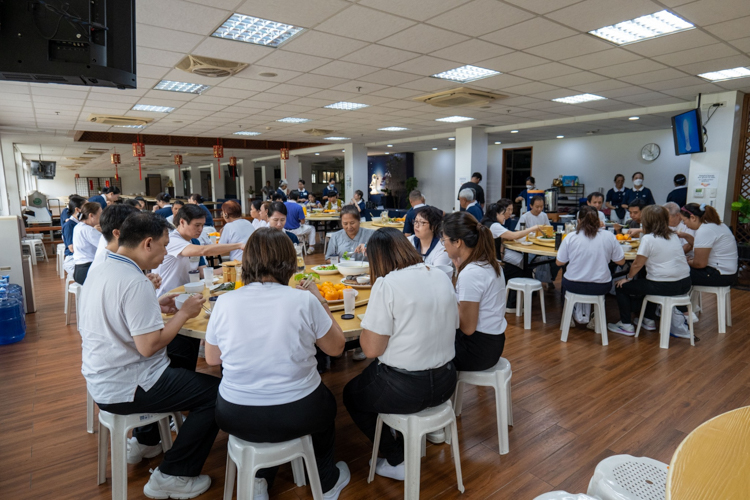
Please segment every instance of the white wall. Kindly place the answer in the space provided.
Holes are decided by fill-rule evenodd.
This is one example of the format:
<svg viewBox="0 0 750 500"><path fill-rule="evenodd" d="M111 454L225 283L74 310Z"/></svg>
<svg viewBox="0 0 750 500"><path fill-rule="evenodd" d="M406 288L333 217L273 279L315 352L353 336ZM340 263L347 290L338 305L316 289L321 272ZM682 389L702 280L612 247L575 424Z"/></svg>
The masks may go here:
<svg viewBox="0 0 750 500"><path fill-rule="evenodd" d="M437 207L447 212L453 211L454 207L458 208L457 196L454 187L455 154L453 150L440 150L436 151L414 152L414 175L419 180L418 187L425 197L427 204Z"/></svg>
<svg viewBox="0 0 750 500"><path fill-rule="evenodd" d="M37 190L49 197L67 197L71 194L76 192L75 187L75 172L71 170L63 168L58 168L54 179L37 179ZM123 194L133 194L141 192L145 192L145 177L146 172L144 172L144 180L139 180L137 171L126 171L124 175L120 169L120 176L122 180L122 190ZM78 171L81 177L114 177L114 169L105 171L83 170ZM167 172L159 172L163 176L168 175ZM147 173L157 173L152 170Z"/></svg>

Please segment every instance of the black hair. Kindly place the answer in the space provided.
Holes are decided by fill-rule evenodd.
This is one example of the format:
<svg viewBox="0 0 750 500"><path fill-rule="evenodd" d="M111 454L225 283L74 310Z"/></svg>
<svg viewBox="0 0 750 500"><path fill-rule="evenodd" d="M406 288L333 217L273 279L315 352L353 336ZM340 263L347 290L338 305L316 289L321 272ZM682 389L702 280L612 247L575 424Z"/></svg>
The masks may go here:
<svg viewBox="0 0 750 500"><path fill-rule="evenodd" d="M483 177L481 173L479 172L475 172L472 174L472 178L478 178L480 182L482 181Z"/></svg>
<svg viewBox="0 0 750 500"><path fill-rule="evenodd" d="M685 175L683 174L676 174L674 178L674 184L678 186L683 186L686 184L687 180Z"/></svg>
<svg viewBox="0 0 750 500"><path fill-rule="evenodd" d="M133 199L144 202L145 204L145 200L143 196L137 196Z"/></svg>
<svg viewBox="0 0 750 500"><path fill-rule="evenodd" d="M643 179L645 179L645 175L641 172L639 171L637 171L632 175L631 180L634 180L636 175L638 175L640 174Z"/></svg>
<svg viewBox="0 0 750 500"><path fill-rule="evenodd" d="M289 201L290 200L297 201L299 198L299 192L296 190L292 190L288 196Z"/></svg>
<svg viewBox="0 0 750 500"><path fill-rule="evenodd" d="M203 197L199 194L198 193L194 193L189 196L189 200L193 201L198 204L200 204L204 202L205 201Z"/></svg>
<svg viewBox="0 0 750 500"><path fill-rule="evenodd" d="M83 205L87 201L83 197L77 196L70 196L69 201L68 206L67 206L71 216L75 213L75 208L81 209Z"/></svg>
<svg viewBox="0 0 750 500"><path fill-rule="evenodd" d="M166 203L169 203L171 199L171 195L167 192L163 192L156 195L155 199L157 200L155 201L162 201Z"/></svg>
<svg viewBox="0 0 750 500"><path fill-rule="evenodd" d="M121 247L131 248L135 248L148 237L155 239L161 238L170 227L166 219L154 213L149 213L141 212L139 213L134 213L127 217L120 227L120 236L118 242Z"/></svg>
<svg viewBox="0 0 750 500"><path fill-rule="evenodd" d="M531 176L530 176L526 178L526 181L530 181L534 184L536 183L535 178Z"/></svg>
<svg viewBox="0 0 750 500"><path fill-rule="evenodd" d="M415 221L417 216L419 216L425 220L426 220L434 236L439 236L442 230L443 212L435 207L429 206L421 207L415 211Z"/></svg>
<svg viewBox="0 0 750 500"><path fill-rule="evenodd" d="M575 233L583 232L586 237L592 239L596 236L600 226L600 222L598 212L594 207L586 205L580 208L578 212L578 225Z"/></svg>
<svg viewBox="0 0 750 500"><path fill-rule="evenodd" d="M617 173L619 174L616 174L613 180L616 184L618 177L622 177L624 182L625 178L623 174Z"/></svg>
<svg viewBox="0 0 750 500"><path fill-rule="evenodd" d="M137 209L139 209L140 205L140 201L136 199L128 199L124 201L124 203L125 205L133 207Z"/></svg>
<svg viewBox="0 0 750 500"><path fill-rule="evenodd" d="M647 206L646 202L644 200L640 199L635 199L635 200L630 203L629 203L628 207L635 207L641 209L641 210Z"/></svg>
<svg viewBox="0 0 750 500"><path fill-rule="evenodd" d="M305 180L301 179L299 179L298 182L304 184L302 185L306 185L306 184Z"/></svg>
<svg viewBox="0 0 750 500"><path fill-rule="evenodd" d="M263 202L262 200L253 200L252 203L253 207L257 210L260 211L261 206Z"/></svg>
<svg viewBox="0 0 750 500"><path fill-rule="evenodd" d="M178 199L177 199L173 201L173 205L180 205L182 206L186 205L185 201Z"/></svg>
<svg viewBox="0 0 750 500"><path fill-rule="evenodd" d="M185 204L177 213L174 217L173 220L175 227L179 226L181 220L185 220L189 225L193 220L207 217L206 216L205 213L201 207L196 205Z"/></svg>
<svg viewBox="0 0 750 500"><path fill-rule="evenodd" d="M453 241L461 241L472 251L467 259L458 267L456 275L460 274L467 265L474 262L487 264L492 267L498 277L502 275L501 267L496 257L496 251L493 236L489 228L477 221L471 213L465 211L451 213L443 219L442 229L443 235Z"/></svg>
<svg viewBox="0 0 750 500"><path fill-rule="evenodd" d="M688 203L687 205L681 208L681 215L688 218L692 215L698 218L703 223L711 223L719 225L722 223L719 215L715 208L709 205L700 205L696 203Z"/></svg>
<svg viewBox="0 0 750 500"><path fill-rule="evenodd" d="M112 194L117 195L121 193L120 189L119 188L115 186L110 186L112 187L106 187L102 189L102 194Z"/></svg>
<svg viewBox="0 0 750 500"><path fill-rule="evenodd" d="M273 214L277 212L281 213L285 216L289 215L286 207L283 202L275 201L271 203L268 209L268 217L270 218Z"/></svg>
<svg viewBox="0 0 750 500"><path fill-rule="evenodd" d="M587 200L590 204L594 198L604 198L604 196L601 192L595 191L594 191L587 196Z"/></svg>
<svg viewBox="0 0 750 500"><path fill-rule="evenodd" d="M110 243L113 238L113 230L120 229L124 221L130 216L135 213L139 213L138 209L131 205L127 204L120 205L109 205L103 212L100 219L100 223L102 234L107 242Z"/></svg>
<svg viewBox="0 0 750 500"><path fill-rule="evenodd" d="M536 201L541 201L544 203L545 200L543 196L540 195L536 195L532 197L530 201L530 206L532 206L534 205Z"/></svg>
<svg viewBox="0 0 750 500"><path fill-rule="evenodd" d="M274 201L274 202L282 200L283 198L281 194L277 192L274 192L272 196L272 201Z"/></svg>
<svg viewBox="0 0 750 500"><path fill-rule="evenodd" d="M355 194L358 195L362 200L364 197L364 193L360 190L355 190Z"/></svg>

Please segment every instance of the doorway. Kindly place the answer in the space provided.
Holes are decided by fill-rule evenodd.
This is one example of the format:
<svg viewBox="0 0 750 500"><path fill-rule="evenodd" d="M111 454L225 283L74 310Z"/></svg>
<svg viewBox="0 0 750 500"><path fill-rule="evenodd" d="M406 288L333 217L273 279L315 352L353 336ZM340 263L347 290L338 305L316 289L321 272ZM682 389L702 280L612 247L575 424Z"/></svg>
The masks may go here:
<svg viewBox="0 0 750 500"><path fill-rule="evenodd" d="M181 170L182 178L182 184L184 196L188 196L191 192L191 170Z"/></svg>
<svg viewBox="0 0 750 500"><path fill-rule="evenodd" d="M204 169L200 171L200 193L203 198L208 200L212 200L212 188L211 171Z"/></svg>
<svg viewBox="0 0 750 500"><path fill-rule="evenodd" d="M503 197L513 200L526 188L525 180L532 175L532 147L526 148L503 149L503 172L502 176L503 188ZM521 205L514 202L514 212L518 213Z"/></svg>

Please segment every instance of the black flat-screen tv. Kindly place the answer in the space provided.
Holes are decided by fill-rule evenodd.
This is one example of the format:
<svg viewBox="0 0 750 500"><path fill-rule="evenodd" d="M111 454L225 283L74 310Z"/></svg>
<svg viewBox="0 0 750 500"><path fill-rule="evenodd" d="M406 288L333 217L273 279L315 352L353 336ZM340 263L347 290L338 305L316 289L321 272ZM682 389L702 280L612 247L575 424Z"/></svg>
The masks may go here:
<svg viewBox="0 0 750 500"><path fill-rule="evenodd" d="M703 135L703 128L700 111L699 109L694 109L672 117L672 129L676 155L681 155L704 152L705 150Z"/></svg>
<svg viewBox="0 0 750 500"><path fill-rule="evenodd" d="M135 0L0 0L0 80L16 81L28 83L48 83L125 88L136 88L136 35Z"/></svg>
<svg viewBox="0 0 750 500"><path fill-rule="evenodd" d="M45 179L54 179L56 172L56 162L46 161L31 161L30 166L31 174L40 178Z"/></svg>

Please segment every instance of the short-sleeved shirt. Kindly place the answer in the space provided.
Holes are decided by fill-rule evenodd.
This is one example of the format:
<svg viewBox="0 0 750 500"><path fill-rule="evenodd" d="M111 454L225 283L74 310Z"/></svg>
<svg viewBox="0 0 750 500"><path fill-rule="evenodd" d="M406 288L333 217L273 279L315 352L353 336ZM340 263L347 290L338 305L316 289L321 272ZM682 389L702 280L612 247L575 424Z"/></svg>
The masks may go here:
<svg viewBox="0 0 750 500"><path fill-rule="evenodd" d="M435 236L431 245L431 249L425 249L420 247L418 251L422 257L425 264L429 266L439 266L437 265L451 266L451 260L444 246L439 237ZM416 235L408 236L409 241L416 247L420 242Z"/></svg>
<svg viewBox="0 0 750 500"><path fill-rule="evenodd" d="M479 223L483 217L483 213L481 208L478 203L479 202L474 201L466 207L466 211L474 216Z"/></svg>
<svg viewBox="0 0 750 500"><path fill-rule="evenodd" d="M447 274L437 269L429 269L422 263L398 270L377 279L373 285L366 312L361 324L362 328L390 338L385 351L378 359L386 365L410 371L419 371L438 368L450 362L455 356L455 336L459 323L458 308L454 289Z"/></svg>
<svg viewBox="0 0 750 500"><path fill-rule="evenodd" d="M655 204L654 198L649 188L643 186L639 191L634 188L627 191L624 197L624 204L629 205L635 200L638 199L643 200L647 205L651 205Z"/></svg>
<svg viewBox="0 0 750 500"><path fill-rule="evenodd" d="M85 223L78 223L73 230L73 244L74 250L73 257L76 265L80 265L93 262L95 256L101 233L93 227Z"/></svg>
<svg viewBox="0 0 750 500"><path fill-rule="evenodd" d="M535 216L531 211L527 211L520 217L518 222L519 224L523 222L525 224L525 228L529 228L538 225L550 225L548 216L545 212L541 212L540 214Z"/></svg>
<svg viewBox="0 0 750 500"><path fill-rule="evenodd" d="M309 196L309 192L305 189L301 190L298 190L298 194L300 199L305 199Z"/></svg>
<svg viewBox="0 0 750 500"><path fill-rule="evenodd" d="M166 347L147 358L138 353L133 337L162 329L164 325L157 299L153 292L153 286L135 262L118 254L110 253L98 272L89 274L81 291L78 326L82 339L82 372L87 382L87 389L97 403L106 404L132 402L137 388L141 387L146 391L150 390L169 365Z"/></svg>
<svg viewBox="0 0 750 500"><path fill-rule="evenodd" d="M670 192L667 198L667 202L672 202L676 203L680 207L686 206L687 200L687 186L682 186L676 188Z"/></svg>
<svg viewBox="0 0 750 500"><path fill-rule="evenodd" d="M670 230L676 233L685 233L693 236L695 235L695 231L689 228L682 221L675 227L670 226ZM694 250L692 249L685 255L693 259L694 255ZM680 238L680 242L683 246L689 242L686 239Z"/></svg>
<svg viewBox="0 0 750 500"><path fill-rule="evenodd" d="M107 207L107 202L103 195L97 195L96 196L90 197L87 202L94 202L99 203L103 210Z"/></svg>
<svg viewBox="0 0 750 500"><path fill-rule="evenodd" d="M671 234L669 239L657 237L652 234L644 234L641 239L637 254L647 258L646 265L647 279L652 281L667 282L679 281L690 276L690 269L679 238L676 234Z"/></svg>
<svg viewBox="0 0 750 500"><path fill-rule="evenodd" d="M707 265L718 270L723 275L732 275L738 272L738 253L736 241L730 229L723 223L719 225L708 223L702 223L696 231L694 238L694 248L709 248L710 252Z"/></svg>
<svg viewBox="0 0 750 500"><path fill-rule="evenodd" d="M165 218L165 219L173 214L172 211L172 205L168 204L161 208L153 212L160 216Z"/></svg>
<svg viewBox="0 0 750 500"><path fill-rule="evenodd" d="M69 250L69 246L73 244L73 236L74 230L79 221L71 218L64 222L62 228L62 234L64 246L65 246L64 253L65 256L71 256L74 254Z"/></svg>
<svg viewBox="0 0 750 500"><path fill-rule="evenodd" d="M317 368L315 343L329 331L333 322L322 305L311 293L275 283L251 283L234 292L219 297L211 315L206 332L206 342L220 347L223 370L219 392L224 399L235 404L253 406L266 406L284 404L300 400L314 391L322 383ZM247 318L262 318L261 323L255 323Z"/></svg>
<svg viewBox="0 0 750 500"><path fill-rule="evenodd" d="M253 226L256 230L264 227L269 227L269 223L260 219L255 219L251 222Z"/></svg>
<svg viewBox="0 0 750 500"><path fill-rule="evenodd" d="M284 228L287 230L292 230L299 229L301 221L305 220L305 214L303 209L301 205L295 201L288 201L283 203L287 209L287 215L286 222Z"/></svg>
<svg viewBox="0 0 750 500"><path fill-rule="evenodd" d="M416 212L418 209L426 206L426 204L417 204L410 209L405 216L404 226L403 229L403 233L408 234L414 234L414 221L416 216Z"/></svg>
<svg viewBox="0 0 750 500"><path fill-rule="evenodd" d="M154 272L162 277L162 286L157 291L157 296L161 296L173 289L189 282L189 272L191 269L190 257L181 255L181 252L188 246L192 244L191 241L184 239L176 229L169 232L169 242L166 248L167 252L163 261Z"/></svg>
<svg viewBox="0 0 750 500"><path fill-rule="evenodd" d="M371 229L359 227L360 228L357 234L354 238L350 238L344 229L340 230L332 234L328 245L325 257L328 259L332 256L344 257L343 256L346 251L350 254L361 244L367 244L374 231Z"/></svg>
<svg viewBox="0 0 750 500"><path fill-rule="evenodd" d="M608 231L600 229L594 238L589 238L582 232L571 233L566 235L559 248L557 258L560 262L567 263L567 267L564 276L569 281L596 283L606 283L611 282L612 278L609 268L609 262L624 260L624 252L614 235Z"/></svg>
<svg viewBox="0 0 750 500"><path fill-rule="evenodd" d="M465 266L458 276L456 284L456 295L459 303L464 302L475 302L479 304L479 308L476 331L491 335L498 335L505 332L507 325L505 317L505 281L502 270L499 277L491 266L485 262L481 263L473 262ZM475 332L463 332L469 334Z"/></svg>
<svg viewBox="0 0 750 500"><path fill-rule="evenodd" d="M474 191L475 195L474 199L481 205L484 205L485 201L485 197L483 188L480 185L473 182L467 182L462 184L459 190L459 194L464 189L471 189Z"/></svg>
<svg viewBox="0 0 750 500"><path fill-rule="evenodd" d="M615 187L609 189L605 197L605 202L609 203L615 207L615 211L618 217L621 218L625 217L626 213L627 213L626 209L622 208L621 205L625 204L625 199L629 190L629 189L623 186L620 190Z"/></svg>
<svg viewBox="0 0 750 500"><path fill-rule="evenodd" d="M506 248L503 255L503 262L519 267L522 265L523 258L523 254L519 252L512 250ZM499 223L496 222L491 224L490 229L494 238L496 239L501 237L502 234L509 231L506 227Z"/></svg>
<svg viewBox="0 0 750 500"><path fill-rule="evenodd" d="M213 227L214 225L213 217L208 209L205 205L201 204L197 205L202 209L206 217L206 219L204 225Z"/></svg>
<svg viewBox="0 0 750 500"><path fill-rule="evenodd" d="M107 241L102 234L97 245L96 253L93 261L89 269L89 273L90 272L103 263L109 253L107 249Z"/></svg>
<svg viewBox="0 0 750 500"><path fill-rule="evenodd" d="M222 229L220 240L221 244L242 243L246 243L249 238L255 230L253 224L249 221L245 219L238 219L224 225ZM242 261L243 251L238 249L230 252L230 256L232 260Z"/></svg>
<svg viewBox="0 0 750 500"><path fill-rule="evenodd" d="M339 193L338 189L334 187L330 187L330 184L323 189L322 196L327 198L330 194L334 194L338 195Z"/></svg>

